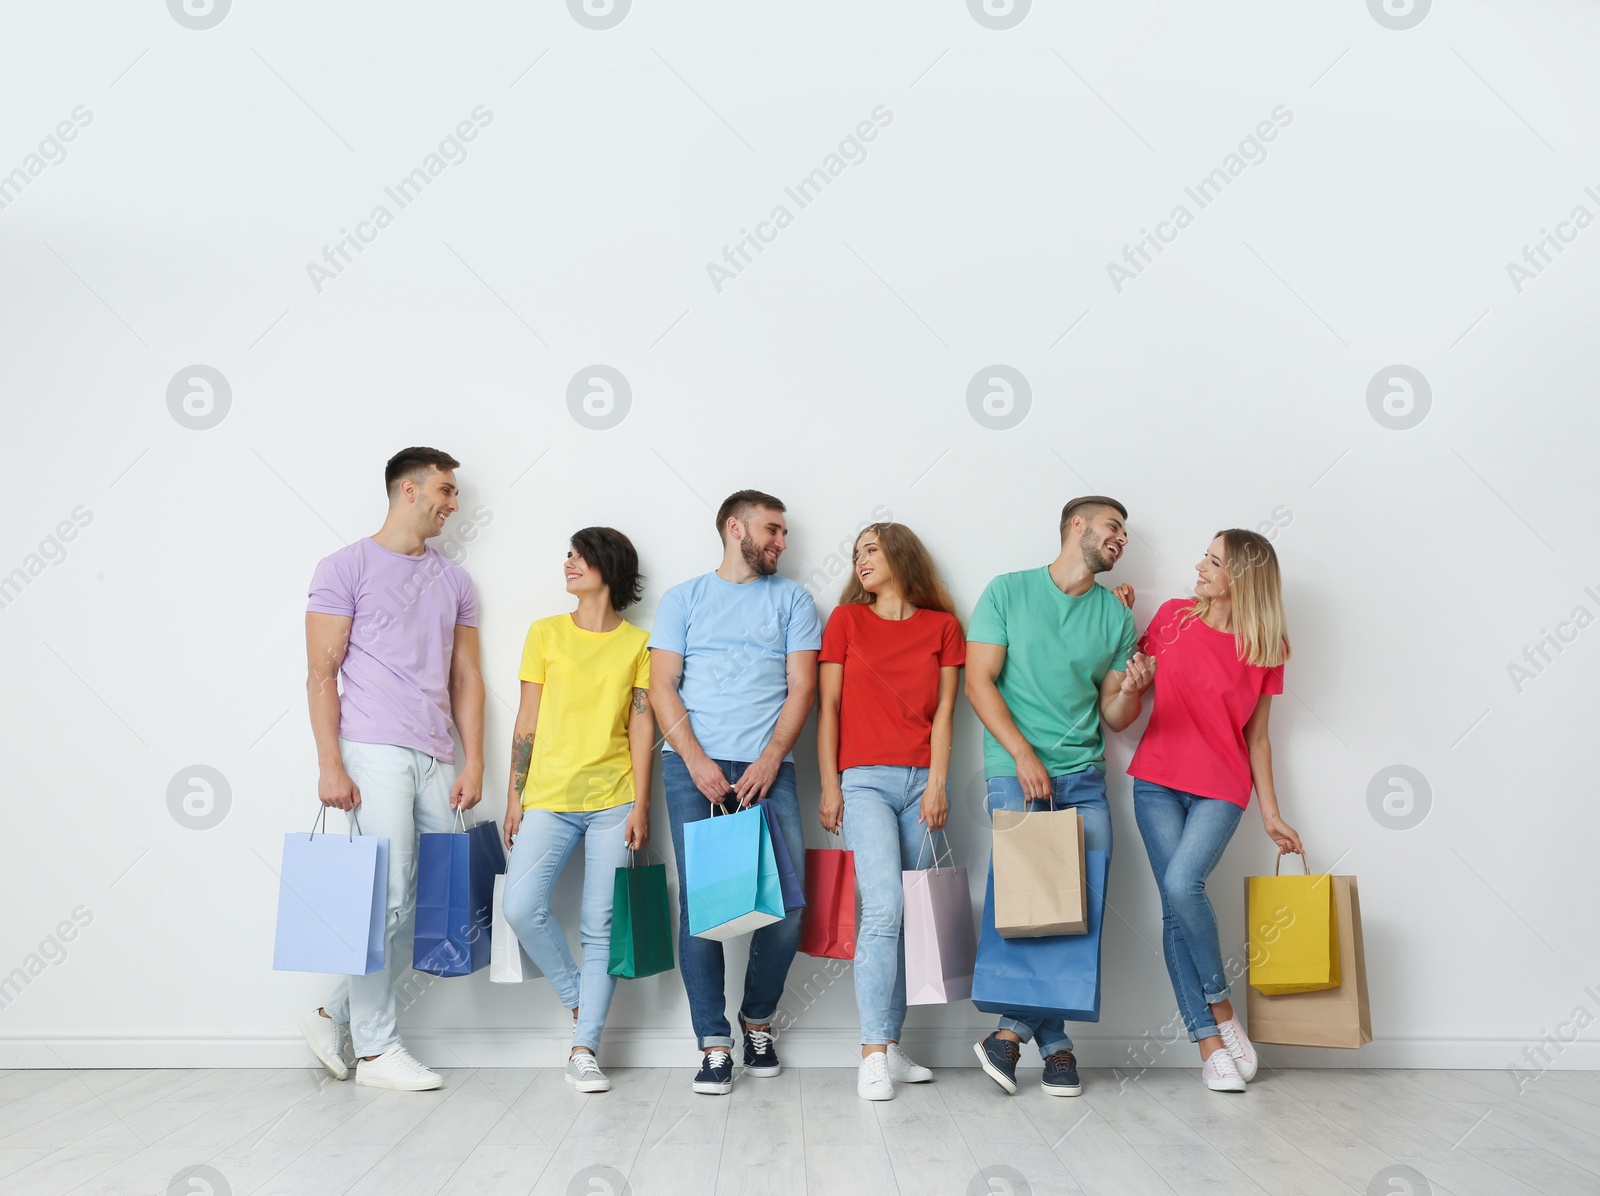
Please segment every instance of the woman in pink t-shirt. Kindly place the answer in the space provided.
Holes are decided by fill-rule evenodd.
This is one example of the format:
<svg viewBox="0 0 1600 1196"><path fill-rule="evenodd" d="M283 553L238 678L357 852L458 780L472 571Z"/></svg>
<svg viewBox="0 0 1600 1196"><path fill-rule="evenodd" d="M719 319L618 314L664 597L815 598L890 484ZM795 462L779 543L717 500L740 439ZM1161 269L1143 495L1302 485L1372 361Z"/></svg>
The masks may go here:
<svg viewBox="0 0 1600 1196"><path fill-rule="evenodd" d="M1210 1090L1241 1091L1257 1069L1256 1055L1233 1011L1216 920L1204 886L1231 838L1255 789L1266 834L1285 852L1301 852L1299 836L1281 817L1273 782L1268 725L1271 697L1283 692L1283 664L1289 656L1277 557L1268 539L1248 530L1219 531L1198 566L1194 598L1166 601L1147 628L1138 647L1150 658L1136 663L1156 672L1152 715L1127 771L1134 779L1135 815L1162 898L1164 957L1190 1040L1200 1044L1203 1077Z"/></svg>

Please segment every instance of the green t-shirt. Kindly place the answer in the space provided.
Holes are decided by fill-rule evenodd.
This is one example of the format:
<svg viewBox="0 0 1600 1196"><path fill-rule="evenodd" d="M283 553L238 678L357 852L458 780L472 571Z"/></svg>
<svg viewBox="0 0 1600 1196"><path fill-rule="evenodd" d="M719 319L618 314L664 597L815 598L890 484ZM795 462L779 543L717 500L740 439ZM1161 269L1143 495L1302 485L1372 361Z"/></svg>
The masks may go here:
<svg viewBox="0 0 1600 1196"><path fill-rule="evenodd" d="M1124 670L1135 649L1136 638L1133 614L1107 589L1097 583L1081 596L1067 596L1055 586L1046 566L997 576L985 589L971 617L968 641L996 644L1008 649L997 685L1017 726L1051 776L1077 772L1091 766L1104 770L1104 744L1098 707L1100 683L1108 672ZM986 728L984 737L986 778L1017 775L1014 759Z"/></svg>

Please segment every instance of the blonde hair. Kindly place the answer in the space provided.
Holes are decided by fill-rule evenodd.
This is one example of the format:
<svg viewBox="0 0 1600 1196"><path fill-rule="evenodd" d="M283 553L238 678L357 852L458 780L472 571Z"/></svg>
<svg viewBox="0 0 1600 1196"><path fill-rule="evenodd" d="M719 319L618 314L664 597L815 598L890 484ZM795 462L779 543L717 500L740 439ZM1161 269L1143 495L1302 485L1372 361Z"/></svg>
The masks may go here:
<svg viewBox="0 0 1600 1196"><path fill-rule="evenodd" d="M906 601L917 608L943 611L960 621L950 594L922 541L905 525L893 522L867 524L857 535L852 555L852 566L858 554L861 537L869 532L874 533ZM874 604L876 596L863 587L858 573L853 568L841 594L839 604Z"/></svg>
<svg viewBox="0 0 1600 1196"><path fill-rule="evenodd" d="M1289 657L1290 651L1281 599L1281 584L1277 556L1269 540L1255 532L1233 527L1217 532L1215 537L1224 540L1226 569L1230 579L1234 634L1238 658L1254 666L1271 667L1283 664ZM1179 626L1206 615L1211 605L1211 599L1197 595L1193 604L1184 612Z"/></svg>

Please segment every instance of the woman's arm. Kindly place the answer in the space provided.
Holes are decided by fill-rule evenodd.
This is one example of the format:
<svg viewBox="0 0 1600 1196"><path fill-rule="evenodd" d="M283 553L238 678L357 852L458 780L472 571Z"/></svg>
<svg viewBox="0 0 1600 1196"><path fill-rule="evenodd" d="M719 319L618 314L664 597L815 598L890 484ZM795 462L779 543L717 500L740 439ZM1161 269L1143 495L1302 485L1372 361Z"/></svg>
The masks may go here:
<svg viewBox="0 0 1600 1196"><path fill-rule="evenodd" d="M649 816L651 796L652 771L655 749L655 723L650 708L647 689L637 688L631 690L628 736L634 779L635 799L624 831L629 848L639 851L647 849L650 831Z"/></svg>
<svg viewBox="0 0 1600 1196"><path fill-rule="evenodd" d="M1302 853L1302 847L1298 834L1283 819L1280 812L1272 774L1272 754L1268 729L1271 695L1263 694L1244 729L1252 777L1266 833L1276 842L1281 852Z"/></svg>
<svg viewBox="0 0 1600 1196"><path fill-rule="evenodd" d="M823 662L819 667L817 713L817 745L821 786L819 818L824 830L837 831L842 821L843 801L838 764L839 716L842 688L843 665L833 662Z"/></svg>
<svg viewBox="0 0 1600 1196"><path fill-rule="evenodd" d="M512 847L511 837L519 830L522 813L522 794L527 780L535 738L543 684L521 681L521 694L512 734L511 761L504 831L504 838L507 849Z"/></svg>
<svg viewBox="0 0 1600 1196"><path fill-rule="evenodd" d="M938 700L931 730L929 780L922 800L919 818L931 831L944 828L948 812L947 783L953 736L953 712L960 685L960 666L946 666L939 669Z"/></svg>

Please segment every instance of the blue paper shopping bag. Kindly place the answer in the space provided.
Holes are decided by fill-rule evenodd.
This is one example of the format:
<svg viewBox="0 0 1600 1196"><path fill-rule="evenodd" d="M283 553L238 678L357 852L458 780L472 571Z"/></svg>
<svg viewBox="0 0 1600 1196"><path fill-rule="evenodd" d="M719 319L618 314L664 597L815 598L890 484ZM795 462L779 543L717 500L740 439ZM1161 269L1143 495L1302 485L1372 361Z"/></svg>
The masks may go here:
<svg viewBox="0 0 1600 1196"><path fill-rule="evenodd" d="M1098 1022L1100 1011L1100 956L1108 863L1107 852L1087 850L1085 858L1088 899L1088 924L1086 934L1004 939L995 929L993 867L989 873L971 994L974 1005L982 1011L1023 1019L1050 1017L1083 1022Z"/></svg>
<svg viewBox="0 0 1600 1196"><path fill-rule="evenodd" d="M773 843L764 812L755 806L731 815L716 815L684 825L685 866L691 934L722 941L779 921L785 916L785 906Z"/></svg>
<svg viewBox="0 0 1600 1196"><path fill-rule="evenodd" d="M494 878L505 871L506 864L497 822L481 822L463 831L419 835L416 920L412 967L439 976L464 976L487 966L490 960Z"/></svg>
<svg viewBox="0 0 1600 1196"><path fill-rule="evenodd" d="M786 911L802 908L806 905L803 883L793 864L793 856L789 851L775 815L766 801L761 801L760 807L766 822L768 832L771 839L783 897L783 903Z"/></svg>
<svg viewBox="0 0 1600 1196"><path fill-rule="evenodd" d="M364 975L384 967L389 845L388 837L360 835L352 813L352 827L346 835L319 833L291 833L284 836L273 968L282 970ZM325 823L325 807L318 822Z"/></svg>

